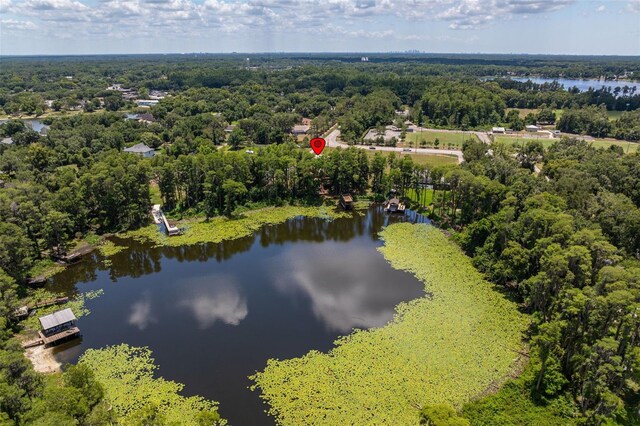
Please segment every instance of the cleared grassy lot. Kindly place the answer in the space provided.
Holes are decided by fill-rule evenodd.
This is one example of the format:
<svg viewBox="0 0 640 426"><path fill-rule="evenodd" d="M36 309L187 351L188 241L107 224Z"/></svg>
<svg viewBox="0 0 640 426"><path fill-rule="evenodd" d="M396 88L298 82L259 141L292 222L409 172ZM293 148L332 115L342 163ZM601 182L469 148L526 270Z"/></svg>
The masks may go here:
<svg viewBox="0 0 640 426"><path fill-rule="evenodd" d="M532 113L536 114L540 109L516 108L506 108L505 111L517 109L521 118L525 118L527 114ZM623 111L607 111L607 114L610 120L615 120L619 118L623 113ZM564 114L564 109L553 109L556 115L556 119L558 119Z"/></svg>
<svg viewBox="0 0 640 426"><path fill-rule="evenodd" d="M407 133L406 136L405 146L410 146L415 148L417 142L420 148L420 141L426 141L428 147L434 147L435 139L439 139L439 148L445 148L451 146L460 149L464 141L470 138L477 139L476 135L468 132L462 133L431 131L418 132Z"/></svg>
<svg viewBox="0 0 640 426"><path fill-rule="evenodd" d="M423 154L409 153L395 152L398 158L406 156L410 156L416 164L427 165L425 166L431 167L443 165L457 164L457 157L452 155L442 154ZM380 153L386 158L392 152L379 150L365 149L368 157L372 159L376 153ZM328 152L335 148L326 147L324 152Z"/></svg>
<svg viewBox="0 0 640 426"><path fill-rule="evenodd" d="M638 152L640 145L639 143L609 139L596 139L587 142L596 148L607 148L613 145L619 146L623 149L625 153L633 153ZM529 141L540 141L546 149L554 143L558 141L558 139L539 138L526 138L511 136L495 136L496 140L510 144L514 144L521 145Z"/></svg>

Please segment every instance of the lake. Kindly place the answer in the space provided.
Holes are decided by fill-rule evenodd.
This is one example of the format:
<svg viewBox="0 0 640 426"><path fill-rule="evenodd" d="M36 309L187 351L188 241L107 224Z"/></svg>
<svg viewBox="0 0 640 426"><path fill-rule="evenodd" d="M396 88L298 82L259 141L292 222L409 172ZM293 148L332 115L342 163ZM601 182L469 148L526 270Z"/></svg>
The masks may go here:
<svg viewBox="0 0 640 426"><path fill-rule="evenodd" d="M551 83L555 81L564 86L565 90L567 90L572 87L577 87L581 92L589 90L589 88L598 89L605 87L611 87L613 90L616 87L623 87L625 86L638 88L638 83L627 81L611 81L592 79L573 79L557 78L555 79L551 78L529 77L512 77L513 80L522 82L531 81L538 84Z"/></svg>
<svg viewBox="0 0 640 426"><path fill-rule="evenodd" d="M389 216L377 205L363 213L332 221L315 218L298 218L279 225L265 227L252 236L222 243L193 246L155 248L147 244L127 240L130 247L112 257L109 266L97 254L55 276L50 283L51 289L69 293L104 289L104 295L86 302L91 314L77 320L83 336L82 340L62 348L56 356L61 362L75 362L86 349L122 343L134 346L148 346L152 351L162 377L185 384L184 395L200 395L220 402L220 414L234 425L262 425L275 423L263 412L266 408L258 394L247 389L251 384L247 377L265 366L268 358L284 359L301 356L311 350L329 351L337 337L347 334L354 328L380 327L392 319L396 304L424 296L424 285L411 274L391 268L377 249L382 243L378 237L379 230L390 223L402 221L429 222L426 218L409 211L405 216Z"/></svg>

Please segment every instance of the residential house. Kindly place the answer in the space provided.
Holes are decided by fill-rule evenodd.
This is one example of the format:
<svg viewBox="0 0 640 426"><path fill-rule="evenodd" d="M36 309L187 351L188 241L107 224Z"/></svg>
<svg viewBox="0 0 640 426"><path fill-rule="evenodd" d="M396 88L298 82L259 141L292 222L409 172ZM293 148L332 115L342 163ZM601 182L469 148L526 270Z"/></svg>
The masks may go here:
<svg viewBox="0 0 640 426"><path fill-rule="evenodd" d="M294 125L291 131L292 134L297 136L298 135L305 135L309 132L310 126L311 125L301 124L296 124L298 125Z"/></svg>
<svg viewBox="0 0 640 426"><path fill-rule="evenodd" d="M40 323L42 328L39 335L45 345L78 336L81 331L75 325L77 319L70 308L67 308L39 318Z"/></svg>
<svg viewBox="0 0 640 426"><path fill-rule="evenodd" d="M141 156L145 158L150 158L154 156L155 155L155 151L154 149L147 146L147 145L143 143L139 143L131 147L127 148L124 149L124 152L129 152Z"/></svg>
<svg viewBox="0 0 640 426"><path fill-rule="evenodd" d="M149 124L153 123L157 121L153 116L152 114L146 113L145 114L141 114L137 116L137 121L143 124Z"/></svg>

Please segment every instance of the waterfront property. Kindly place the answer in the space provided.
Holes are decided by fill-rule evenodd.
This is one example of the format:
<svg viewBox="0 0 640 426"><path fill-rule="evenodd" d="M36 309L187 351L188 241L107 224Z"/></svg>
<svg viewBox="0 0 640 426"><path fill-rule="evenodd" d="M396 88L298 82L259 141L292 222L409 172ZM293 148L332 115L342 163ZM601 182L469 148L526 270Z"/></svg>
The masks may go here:
<svg viewBox="0 0 640 426"><path fill-rule="evenodd" d="M161 225L166 233L170 236L177 235L181 234L180 228L170 225L159 204L155 204L152 208L152 215L155 223Z"/></svg>
<svg viewBox="0 0 640 426"><path fill-rule="evenodd" d="M40 337L45 345L54 344L69 339L74 338L79 336L80 332L79 328L75 324L77 319L70 308L67 308L39 318L42 329L39 333Z"/></svg>
<svg viewBox="0 0 640 426"><path fill-rule="evenodd" d="M349 210L353 208L353 197L349 194L342 194L340 197L340 203L342 207L346 210Z"/></svg>
<svg viewBox="0 0 640 426"><path fill-rule="evenodd" d="M406 207L400 200L397 196L396 190L391 190L389 197L389 199L385 202L384 207L385 212L390 213L398 213L402 214L405 213Z"/></svg>

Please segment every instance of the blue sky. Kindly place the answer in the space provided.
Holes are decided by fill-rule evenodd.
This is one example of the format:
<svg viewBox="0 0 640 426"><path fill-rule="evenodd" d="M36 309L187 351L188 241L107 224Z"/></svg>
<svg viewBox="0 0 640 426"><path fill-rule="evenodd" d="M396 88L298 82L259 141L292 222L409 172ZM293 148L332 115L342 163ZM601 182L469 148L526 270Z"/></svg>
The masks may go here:
<svg viewBox="0 0 640 426"><path fill-rule="evenodd" d="M428 52L479 53L519 53L640 55L640 0L295 0L0 0L0 55L49 54L166 53L199 52L370 52L416 50Z"/></svg>

